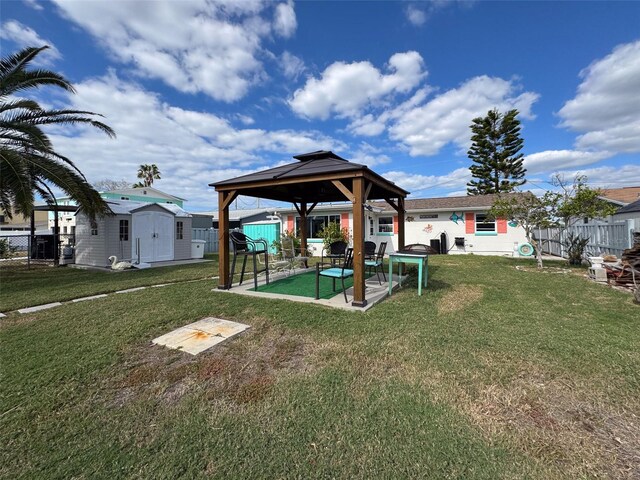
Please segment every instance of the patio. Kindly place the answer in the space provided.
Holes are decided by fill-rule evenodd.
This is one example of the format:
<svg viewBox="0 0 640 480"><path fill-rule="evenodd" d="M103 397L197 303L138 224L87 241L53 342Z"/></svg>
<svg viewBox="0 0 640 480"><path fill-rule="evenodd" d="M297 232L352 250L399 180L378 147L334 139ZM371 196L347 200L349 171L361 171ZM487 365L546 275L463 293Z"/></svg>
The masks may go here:
<svg viewBox="0 0 640 480"><path fill-rule="evenodd" d="M284 272L270 273L270 282L267 286L264 274L258 276L258 292L254 287L253 279L245 280L242 285L233 284L233 288L224 290L213 289L212 291L221 291L254 297L289 300L294 302L318 304L333 308L363 312L368 310L388 296L389 284L383 280L381 285L375 274L365 279L365 287L367 303L364 307L355 306L350 302L345 304L344 297L339 282L337 282L336 291L332 292L331 280L327 278L321 278L320 299L316 300L314 296L315 292L315 268L297 269L295 273L288 274ZM347 284L346 292L349 299L353 299L353 280ZM398 277L394 274L391 287L395 290L398 286ZM406 276L401 278L404 282ZM310 277L306 280L304 276Z"/></svg>

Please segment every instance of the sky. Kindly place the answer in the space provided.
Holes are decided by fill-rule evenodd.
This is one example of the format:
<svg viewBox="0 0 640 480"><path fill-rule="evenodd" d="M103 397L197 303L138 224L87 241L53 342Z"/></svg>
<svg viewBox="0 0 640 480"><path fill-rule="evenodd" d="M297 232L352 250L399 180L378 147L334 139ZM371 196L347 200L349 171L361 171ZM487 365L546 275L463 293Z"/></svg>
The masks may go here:
<svg viewBox="0 0 640 480"><path fill-rule="evenodd" d="M571 180L576 174L586 175L591 186L606 188L640 185L640 2L493 2L489 1L377 2L150 1L10 0L0 6L0 44L3 57L25 46L50 45L36 64L64 74L77 88L74 95L50 87L28 94L50 108L75 108L100 113L117 134L114 140L89 127L48 128L56 150L73 160L90 182L107 179L135 182L138 165L156 163L163 176L153 187L188 200L184 208L193 212L217 209L217 193L207 184L295 161L292 155L325 149L368 167L411 192L410 198L464 195L469 179L470 122L494 108L503 111L518 108L528 182L524 188L537 192L547 189L554 173ZM241 197L237 208L256 208L257 199Z"/></svg>

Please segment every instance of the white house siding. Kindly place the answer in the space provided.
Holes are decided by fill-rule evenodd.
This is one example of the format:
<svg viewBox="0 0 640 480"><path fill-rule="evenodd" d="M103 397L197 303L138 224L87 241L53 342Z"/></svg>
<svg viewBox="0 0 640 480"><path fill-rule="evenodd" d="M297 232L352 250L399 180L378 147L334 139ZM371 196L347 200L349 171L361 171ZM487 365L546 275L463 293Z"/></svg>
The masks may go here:
<svg viewBox="0 0 640 480"><path fill-rule="evenodd" d="M447 248L450 254L465 254L515 256L520 245L527 242L523 228L506 225L506 233L496 233L492 235L472 233L466 233L466 227L465 214L485 213L481 210L466 210L455 210L455 212L463 218L456 223L450 219L454 211L410 211L405 214L405 244L421 243L429 245L432 238L440 240L441 233L445 232L447 236ZM370 240L376 243L387 242L387 252L393 252L397 250L398 243L397 226L397 216L395 211L371 212L365 211L365 240ZM350 234L353 235L353 212L334 210L314 210L311 215L341 215L341 225L348 226ZM380 217L392 217L393 234L379 232L379 221ZM295 219L298 215L291 212L282 212L282 231L290 229L291 221L295 223ZM309 239L309 245L314 255L320 256L322 245L320 239ZM456 237L463 237L465 241L465 247L456 247L454 241ZM421 215L437 216L437 218L420 218ZM373 219L373 234L371 234L370 219ZM412 221L407 220L408 216Z"/></svg>
<svg viewBox="0 0 640 480"><path fill-rule="evenodd" d="M186 217L175 217L174 221L175 223L174 228L174 232L177 232L177 222L183 222L183 239L175 239L174 244L174 259L179 260L190 259L191 257L192 224L192 218Z"/></svg>

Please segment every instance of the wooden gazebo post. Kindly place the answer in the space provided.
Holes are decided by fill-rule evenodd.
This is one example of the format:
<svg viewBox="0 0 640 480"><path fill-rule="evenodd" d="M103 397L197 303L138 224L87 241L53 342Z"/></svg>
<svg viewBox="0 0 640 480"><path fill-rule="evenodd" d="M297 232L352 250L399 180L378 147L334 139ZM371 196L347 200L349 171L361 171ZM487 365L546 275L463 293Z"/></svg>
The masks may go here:
<svg viewBox="0 0 640 480"><path fill-rule="evenodd" d="M353 179L353 247L354 279L353 288L354 298L352 302L352 306L364 307L367 303L365 296L365 285L364 272L365 268L364 249L364 234L365 230L364 203L365 190L363 177L357 177Z"/></svg>
<svg viewBox="0 0 640 480"><path fill-rule="evenodd" d="M218 195L218 204L219 220L218 229L219 251L218 259L219 265L219 276L218 289L230 289L233 279L229 279L230 270L229 265L229 205L237 197L237 193L234 189L233 191L220 191Z"/></svg>

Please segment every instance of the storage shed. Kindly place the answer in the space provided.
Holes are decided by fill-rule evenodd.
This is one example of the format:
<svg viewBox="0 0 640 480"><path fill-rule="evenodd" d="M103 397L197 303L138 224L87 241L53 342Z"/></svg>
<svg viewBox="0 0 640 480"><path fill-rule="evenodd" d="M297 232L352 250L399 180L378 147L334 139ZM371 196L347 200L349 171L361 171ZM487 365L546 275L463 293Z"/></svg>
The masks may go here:
<svg viewBox="0 0 640 480"><path fill-rule="evenodd" d="M80 210L76 215L76 230L75 263L96 266L108 266L108 257L115 255L120 260L149 263L163 261L190 259L192 234L191 215L177 205L164 203L149 203L126 201L107 201L109 206L114 215L98 219L92 223Z"/></svg>

